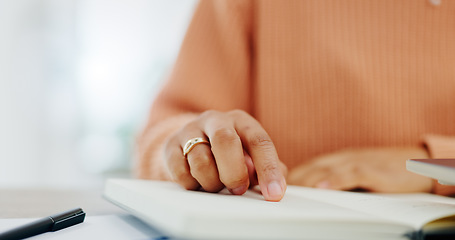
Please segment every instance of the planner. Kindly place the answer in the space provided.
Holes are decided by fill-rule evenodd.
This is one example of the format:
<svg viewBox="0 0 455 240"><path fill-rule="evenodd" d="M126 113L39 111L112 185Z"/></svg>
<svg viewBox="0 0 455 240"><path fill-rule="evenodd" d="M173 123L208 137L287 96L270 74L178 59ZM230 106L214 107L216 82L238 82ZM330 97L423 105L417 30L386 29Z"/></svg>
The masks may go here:
<svg viewBox="0 0 455 240"><path fill-rule="evenodd" d="M389 195L385 196L367 193L337 191L293 186L288 186L284 198L279 202L269 202L264 200L258 187L249 190L242 196L232 195L227 191L212 193L186 190L172 182L126 179L110 179L106 183L103 197L122 207L147 223L163 232L169 237L185 239L336 239L431 239L431 236L442 235L455 239L455 201L448 198L444 201L433 201L430 193L425 200L420 200L412 195Z"/></svg>

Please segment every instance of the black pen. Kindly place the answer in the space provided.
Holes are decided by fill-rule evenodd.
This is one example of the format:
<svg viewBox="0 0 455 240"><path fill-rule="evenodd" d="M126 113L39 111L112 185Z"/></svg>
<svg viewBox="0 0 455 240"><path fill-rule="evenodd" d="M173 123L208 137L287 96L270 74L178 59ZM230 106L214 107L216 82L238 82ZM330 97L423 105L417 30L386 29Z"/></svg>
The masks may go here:
<svg viewBox="0 0 455 240"><path fill-rule="evenodd" d="M55 231L78 224L83 222L85 217L85 213L80 207L75 209L69 210L64 212L47 217L13 229L2 233L0 233L0 240L15 240L27 238L33 236L47 232L51 231Z"/></svg>

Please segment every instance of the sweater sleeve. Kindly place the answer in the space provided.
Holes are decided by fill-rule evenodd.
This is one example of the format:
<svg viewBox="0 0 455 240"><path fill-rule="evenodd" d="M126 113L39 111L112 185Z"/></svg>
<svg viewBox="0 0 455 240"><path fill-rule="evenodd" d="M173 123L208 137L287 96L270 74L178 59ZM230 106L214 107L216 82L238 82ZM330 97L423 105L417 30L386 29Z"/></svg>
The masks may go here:
<svg viewBox="0 0 455 240"><path fill-rule="evenodd" d="M252 11L250 2L242 0L214 1L210 0L201 0L198 5L188 29L172 72L152 105L148 122L142 134L138 139L137 147L137 161L135 165L135 172L138 177L165 180L169 179L161 154L166 138L200 113L210 109L225 111L239 108L250 113L251 109L250 93L251 89L251 37Z"/></svg>
<svg viewBox="0 0 455 240"><path fill-rule="evenodd" d="M451 137L447 136L437 135L428 135L424 138L424 142L429 152L431 158L455 158L455 137L451 136ZM433 192L440 195L455 195L455 186L444 185L440 184L437 180L434 180Z"/></svg>

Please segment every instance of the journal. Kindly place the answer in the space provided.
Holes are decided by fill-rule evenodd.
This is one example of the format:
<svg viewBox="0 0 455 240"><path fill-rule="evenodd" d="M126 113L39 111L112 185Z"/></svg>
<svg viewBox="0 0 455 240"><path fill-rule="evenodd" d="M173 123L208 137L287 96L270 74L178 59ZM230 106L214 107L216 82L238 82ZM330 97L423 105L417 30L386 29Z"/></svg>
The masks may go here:
<svg viewBox="0 0 455 240"><path fill-rule="evenodd" d="M455 239L455 201L441 201L446 198L422 194L414 194L385 196L366 193L334 191L293 186L288 186L285 196L280 202L268 202L264 200L258 188L252 189L242 196L232 195L226 191L217 194L185 190L171 182L140 180L111 179L107 181L104 193L105 198L124 208L149 224L159 229L170 237L186 239L336 239L371 239L431 239L436 235L449 236L449 239Z"/></svg>

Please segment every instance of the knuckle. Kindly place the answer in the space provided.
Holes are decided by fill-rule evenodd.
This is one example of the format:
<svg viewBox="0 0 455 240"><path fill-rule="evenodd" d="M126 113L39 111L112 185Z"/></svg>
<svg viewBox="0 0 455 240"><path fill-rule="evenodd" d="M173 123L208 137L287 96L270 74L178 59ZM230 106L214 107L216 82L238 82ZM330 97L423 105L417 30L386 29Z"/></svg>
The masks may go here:
<svg viewBox="0 0 455 240"><path fill-rule="evenodd" d="M239 109L236 109L231 111L228 113L232 116L237 117L241 117L246 115L249 116L249 114L244 111Z"/></svg>
<svg viewBox="0 0 455 240"><path fill-rule="evenodd" d="M178 139L180 135L181 136L186 136L188 135L184 133L192 132L196 129L198 129L198 125L197 120L194 120L187 123L179 129L172 135L174 137L172 138Z"/></svg>
<svg viewBox="0 0 455 240"><path fill-rule="evenodd" d="M262 148L267 147L269 148L273 146L273 142L272 141L268 136L261 134L257 134L250 137L248 141L250 146L254 148L254 147L258 147Z"/></svg>
<svg viewBox="0 0 455 240"><path fill-rule="evenodd" d="M266 175L271 174L277 171L278 169L279 171L279 166L274 162L267 162L269 163L265 163L262 167L262 172L266 174Z"/></svg>
<svg viewBox="0 0 455 240"><path fill-rule="evenodd" d="M234 129L224 128L219 128L214 131L213 136L212 138L216 141L221 142L231 142L238 141L239 138L236 131Z"/></svg>
<svg viewBox="0 0 455 240"><path fill-rule="evenodd" d="M214 164L211 157L207 154L199 151L198 152L194 151L196 152L192 153L190 160L189 158L190 169L191 173L196 172L205 172L211 168Z"/></svg>
<svg viewBox="0 0 455 240"><path fill-rule="evenodd" d="M221 112L219 112L215 110L207 110L200 114L199 118L204 119L212 117L217 115Z"/></svg>

